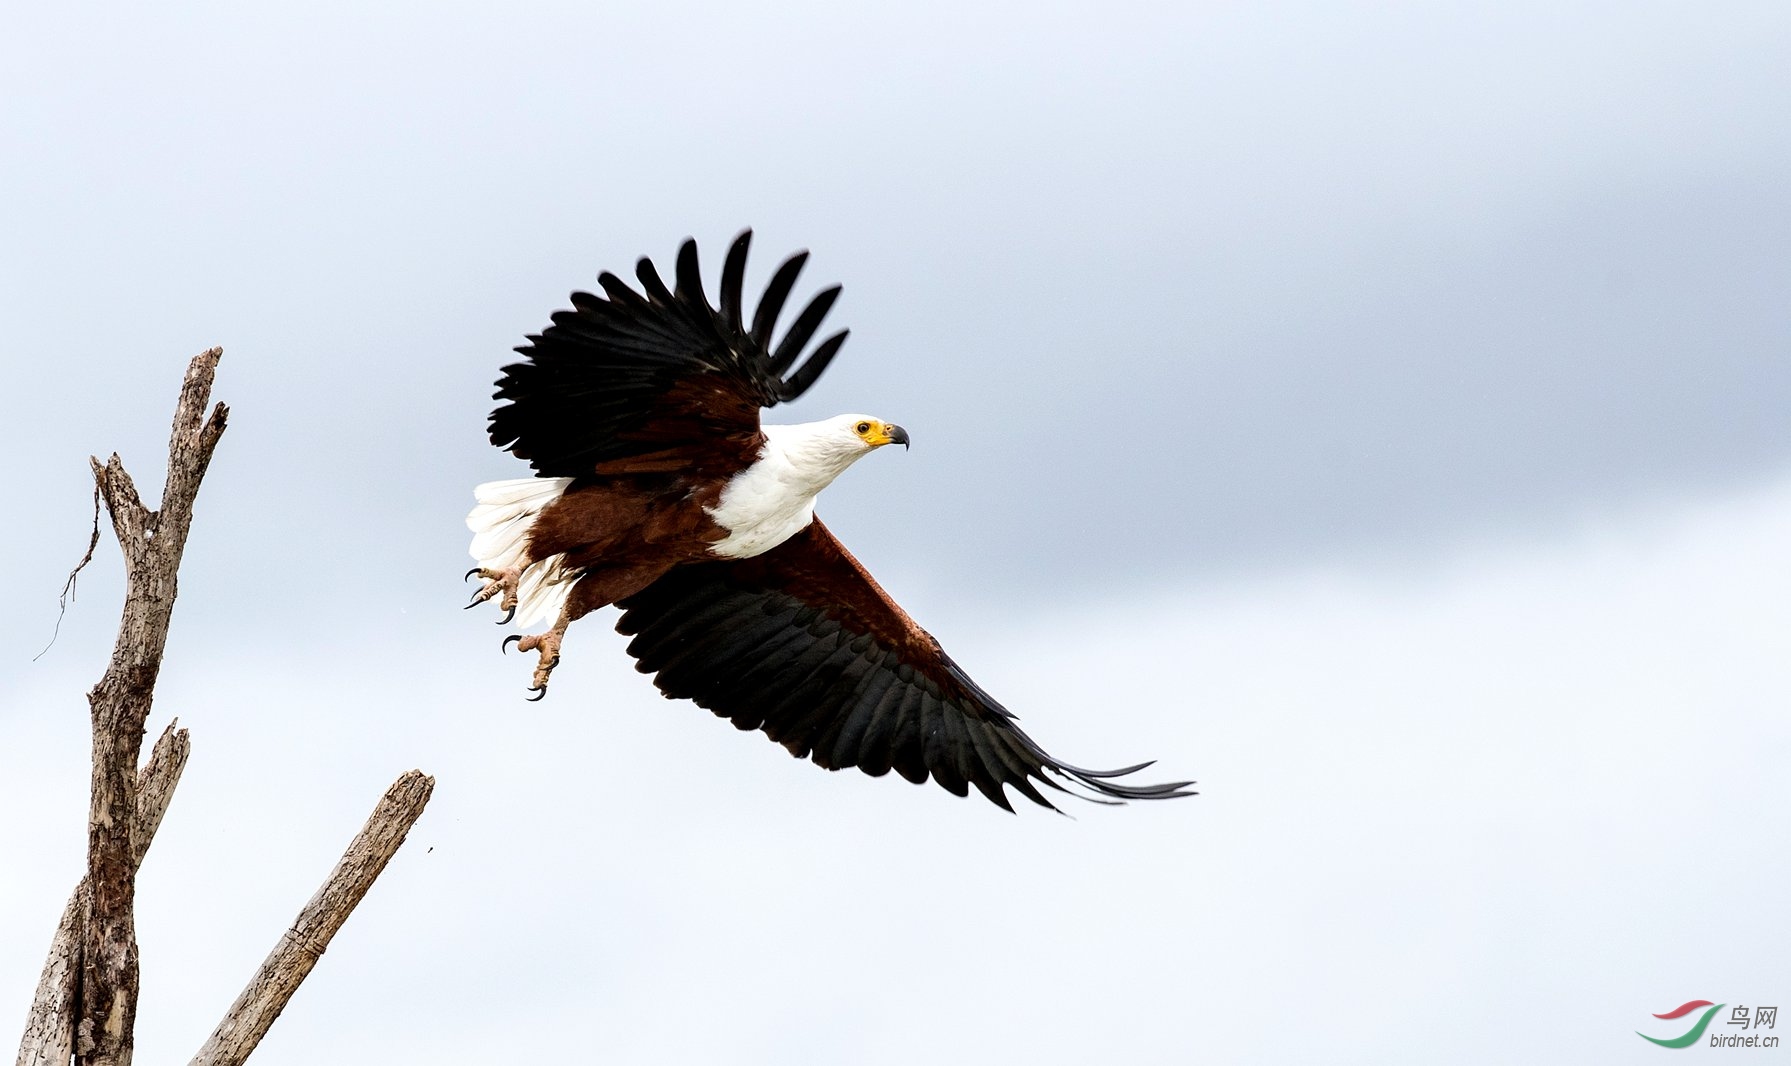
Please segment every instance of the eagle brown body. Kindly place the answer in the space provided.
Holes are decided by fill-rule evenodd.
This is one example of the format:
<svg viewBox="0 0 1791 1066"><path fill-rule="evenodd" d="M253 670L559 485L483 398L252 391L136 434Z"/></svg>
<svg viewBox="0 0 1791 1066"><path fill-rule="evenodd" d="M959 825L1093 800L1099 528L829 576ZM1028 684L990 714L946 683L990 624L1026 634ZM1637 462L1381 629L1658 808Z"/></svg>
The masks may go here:
<svg viewBox="0 0 1791 1066"><path fill-rule="evenodd" d="M707 512L721 496L722 483L690 485L667 474L638 476L622 475L597 476L582 484L575 482L562 496L543 509L528 530L528 558L532 561L563 555L566 565L583 572L569 594L570 621L642 590L675 565L712 558L709 549L727 535Z"/></svg>
<svg viewBox="0 0 1791 1066"><path fill-rule="evenodd" d="M547 633L505 639L539 655L532 691L544 696L568 625L605 605L621 607L617 630L633 637L628 650L667 697L691 699L744 730L759 729L794 753L831 770L853 765L876 777L893 770L917 784L930 778L959 796L972 787L1010 811L1006 787L1050 808L1034 782L1062 791L1074 783L1104 802L1186 796L1188 781L1143 786L1118 781L1149 763L1112 771L1083 770L1047 755L886 593L813 514L814 497L858 458L890 443L908 444L906 430L869 416L850 415L794 426L762 426L759 410L803 394L839 350L847 332L833 334L801 358L839 291L837 286L815 296L774 346L770 335L807 253L791 257L774 274L749 326L744 320L741 291L750 232L733 242L722 269L719 309L707 303L692 241L680 248L674 291L644 258L636 270L644 295L608 273L600 276L603 298L579 292L499 379L490 439L530 462L539 477L482 485L469 521L483 585L473 605L494 599L522 624L552 616Z"/></svg>

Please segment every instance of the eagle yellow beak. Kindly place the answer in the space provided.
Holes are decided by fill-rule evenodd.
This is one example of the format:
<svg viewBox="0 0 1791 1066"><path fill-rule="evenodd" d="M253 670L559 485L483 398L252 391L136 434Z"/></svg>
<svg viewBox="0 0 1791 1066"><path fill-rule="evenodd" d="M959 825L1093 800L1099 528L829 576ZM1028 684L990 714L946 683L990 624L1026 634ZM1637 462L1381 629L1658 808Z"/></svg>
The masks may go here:
<svg viewBox="0 0 1791 1066"><path fill-rule="evenodd" d="M909 437L907 431L899 425L887 423L881 423L880 428L865 439L874 446L881 446L894 443L900 443L906 449L909 445Z"/></svg>

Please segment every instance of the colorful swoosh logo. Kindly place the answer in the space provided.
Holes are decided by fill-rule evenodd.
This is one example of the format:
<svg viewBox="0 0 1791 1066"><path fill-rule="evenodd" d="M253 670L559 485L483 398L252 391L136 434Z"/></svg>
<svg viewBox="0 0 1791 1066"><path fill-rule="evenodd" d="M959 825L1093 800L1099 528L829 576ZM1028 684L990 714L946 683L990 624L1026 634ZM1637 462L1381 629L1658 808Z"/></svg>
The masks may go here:
<svg viewBox="0 0 1791 1066"><path fill-rule="evenodd" d="M1712 1005L1711 1001L1701 999L1690 1001L1667 1013L1655 1014L1656 1019L1671 1020L1679 1018L1696 1009Z"/></svg>
<svg viewBox="0 0 1791 1066"><path fill-rule="evenodd" d="M1685 1048L1697 1042L1702 1036L1715 1014L1722 1008L1722 1004L1713 1004L1705 1000L1693 1000L1667 1013L1654 1016L1663 1019L1672 1019L1682 1017L1701 1007L1709 1008L1689 1031L1679 1037L1668 1039L1656 1038L1637 1032L1644 1039L1666 1048Z"/></svg>

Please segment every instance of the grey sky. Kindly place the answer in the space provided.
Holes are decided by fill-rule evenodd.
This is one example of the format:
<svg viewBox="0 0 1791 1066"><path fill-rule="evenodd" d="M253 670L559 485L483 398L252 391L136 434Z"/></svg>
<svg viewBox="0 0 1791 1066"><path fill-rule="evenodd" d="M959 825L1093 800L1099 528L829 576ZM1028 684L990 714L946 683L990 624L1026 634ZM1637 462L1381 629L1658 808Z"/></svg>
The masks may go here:
<svg viewBox="0 0 1791 1066"><path fill-rule="evenodd" d="M357 5L44 8L11 14L0 54L0 338L14 385L7 636L0 719L10 773L0 801L58 812L53 827L9 817L1 847L58 849L66 868L0 896L0 1007L23 999L78 859L83 706L116 622L117 553L106 544L54 651L32 665L90 514L85 455L119 450L140 482L156 483L175 381L189 355L217 343L233 421L201 500L159 712L195 729L195 762L145 874L147 1017L166 1056L189 1052L395 773L416 764L441 778L414 855L403 856L277 1030L266 1060L501 1057L522 1032L591 1024L629 1060L834 1061L918 1056L919 996L942 998L953 1045L1069 1062L1105 1047L1146 1057L1434 1059L1437 1045L1508 1060L1477 1037L1528 1018L1585 1061L1630 1055L1559 1005L1590 995L1617 1036L1684 998L1783 995L1782 971L1709 935L1787 872L1774 851L1704 874L1658 865L1721 818L1783 840L1786 675L1755 635L1786 632L1784 563L1770 548L1790 474L1791 8L1539 3L1494 5L912 6L872 14L831 5ZM573 290L697 236L710 274L742 225L757 230L749 287L798 246L815 252L799 292L844 283L833 321L854 335L819 387L778 421L867 409L910 428L914 450L865 462L829 491L822 513L899 598L1055 752L1089 764L1156 756L1208 794L1172 807L1010 820L895 783L830 777L651 691L598 619L575 628L553 699L531 708L487 618L458 613L471 484L525 472L482 436L497 367ZM1732 772L1686 765L1658 737L1722 728L1759 746L1705 750ZM1369 1018L1409 993L1426 1022ZM292 836L259 840L253 816Z"/></svg>

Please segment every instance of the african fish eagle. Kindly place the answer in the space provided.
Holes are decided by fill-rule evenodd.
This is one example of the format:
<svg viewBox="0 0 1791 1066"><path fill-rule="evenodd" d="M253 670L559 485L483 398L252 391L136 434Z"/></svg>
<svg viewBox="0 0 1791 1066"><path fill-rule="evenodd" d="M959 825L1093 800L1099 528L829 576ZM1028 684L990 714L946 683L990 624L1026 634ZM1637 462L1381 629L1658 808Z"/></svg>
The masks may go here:
<svg viewBox="0 0 1791 1066"><path fill-rule="evenodd" d="M715 309L704 294L694 240L681 246L671 290L645 257L636 268L644 296L607 271L598 277L603 296L578 292L498 379L491 442L528 461L538 477L480 484L468 523L481 586L469 607L492 600L522 627L553 618L546 632L504 640L539 655L530 690L543 697L570 623L614 603L629 652L667 698L688 698L745 730L755 729L828 770L854 765L873 777L895 770L917 785L929 777L960 797L973 786L1011 812L1004 785L1051 809L1033 781L1072 795L1059 781L1083 787L1099 802L1188 796L1189 781L1144 786L1120 781L1149 763L1104 772L1079 768L1050 756L895 603L814 514L817 495L849 466L878 448L910 442L904 428L870 415L848 414L800 425L760 425L759 410L803 395L840 350L848 331L834 333L801 358L841 289L837 285L816 294L775 345L773 329L808 254L796 253L777 269L747 326L741 297L750 230L728 248Z"/></svg>

